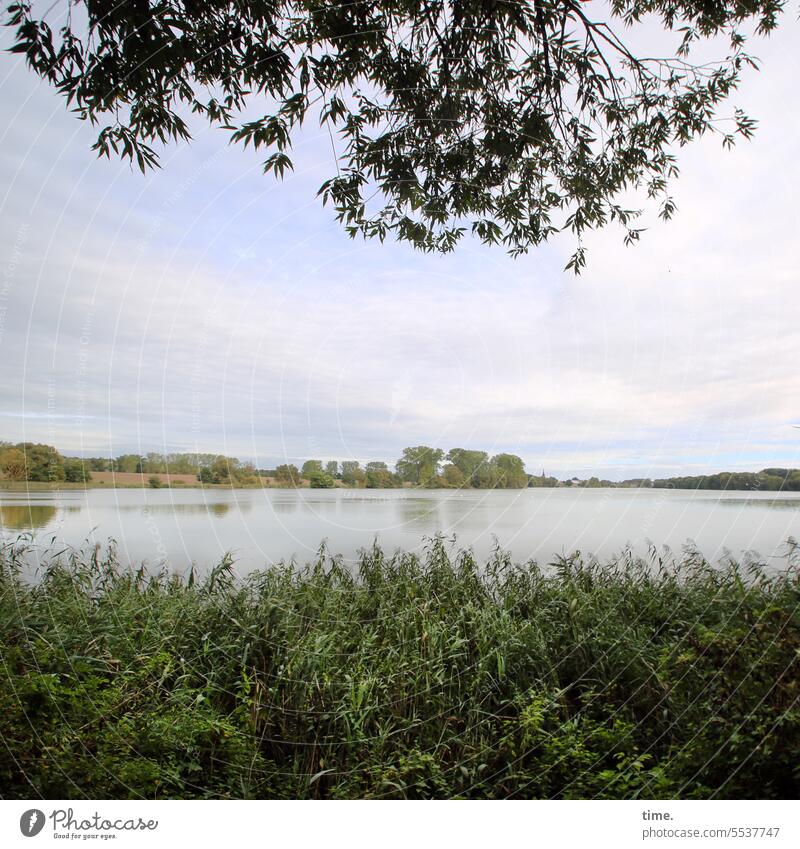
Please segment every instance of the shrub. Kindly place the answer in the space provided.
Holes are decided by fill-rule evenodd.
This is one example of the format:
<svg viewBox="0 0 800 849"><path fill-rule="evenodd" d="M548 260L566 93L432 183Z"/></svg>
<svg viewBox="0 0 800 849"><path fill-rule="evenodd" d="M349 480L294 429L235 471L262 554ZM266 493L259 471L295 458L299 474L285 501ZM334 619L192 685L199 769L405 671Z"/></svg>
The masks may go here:
<svg viewBox="0 0 800 849"><path fill-rule="evenodd" d="M400 551L389 557L377 547L363 552L353 569L324 550L305 568L285 563L236 581L229 557L200 580L193 570L184 578L120 566L115 550L42 554L36 582L24 581L27 541L0 546L0 736L10 756L0 759L0 783L5 798L62 797L231 798L794 798L798 789L800 597L795 548L782 572L756 562L708 564L694 551L675 561L633 559L629 552L606 564L574 555L547 566L513 565L502 551L480 566L468 552L452 552L434 538L422 557Z"/></svg>

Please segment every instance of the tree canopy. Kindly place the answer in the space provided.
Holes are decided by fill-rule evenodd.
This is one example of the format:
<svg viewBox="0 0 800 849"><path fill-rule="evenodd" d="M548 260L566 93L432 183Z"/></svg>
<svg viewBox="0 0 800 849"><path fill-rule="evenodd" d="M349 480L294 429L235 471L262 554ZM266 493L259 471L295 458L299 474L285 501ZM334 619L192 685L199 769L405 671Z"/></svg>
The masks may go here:
<svg viewBox="0 0 800 849"><path fill-rule="evenodd" d="M308 116L329 127L336 151L330 177L318 190L351 236L399 238L427 251L450 251L467 231L486 243L501 243L515 256L566 228L578 238L569 266L578 271L585 262L580 234L613 221L624 226L626 242L637 241L636 211L623 207L624 193L639 188L658 201L664 219L675 210L668 183L678 173L673 149L709 131L720 134L725 145L752 133L754 122L737 109L727 123L719 123L718 108L736 86L743 66L756 63L745 50L748 33L769 33L776 25L784 0L617 0L589 5L578 0L357 0L347 3L322 0L156 0L70 0L61 7L15 3L7 7L5 23L17 31L12 51L23 54L32 69L61 93L79 118L98 125L97 152L127 157L144 171L158 163L156 145L189 137L192 114L228 131L233 141L265 150L264 170L280 176L293 167L288 153L296 130ZM646 17L675 33L674 55L650 56L637 49L635 30ZM724 55L716 63L693 58L697 41L724 37Z"/></svg>

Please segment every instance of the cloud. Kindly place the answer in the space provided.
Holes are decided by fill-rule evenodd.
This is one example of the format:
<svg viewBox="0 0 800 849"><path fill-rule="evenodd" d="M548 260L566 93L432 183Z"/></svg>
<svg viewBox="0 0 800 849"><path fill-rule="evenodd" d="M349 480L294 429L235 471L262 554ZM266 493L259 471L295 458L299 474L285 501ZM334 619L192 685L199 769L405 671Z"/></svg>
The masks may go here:
<svg viewBox="0 0 800 849"><path fill-rule="evenodd" d="M349 241L313 196L330 163L329 139L310 129L300 147L296 171L282 184L261 175L258 157L227 146L221 133L202 129L194 143L166 150L162 171L144 178L121 163L94 160L91 130L67 116L59 99L6 57L0 173L8 189L2 200L0 307L0 438L50 441L69 451L220 450L269 464L311 456L394 460L403 446L421 443L519 452L534 470L615 476L798 463L798 433L785 426L800 416L797 368L800 328L796 319L798 251L795 194L800 172L794 145L799 123L795 86L798 24L790 19L759 51L764 66L734 99L762 120L757 138L727 153L711 138L680 151L679 213L669 225L652 220L640 246L626 249L614 229L588 236L589 268L579 279L561 271L573 245L563 239L518 260L468 242L454 256L422 256L401 245Z"/></svg>

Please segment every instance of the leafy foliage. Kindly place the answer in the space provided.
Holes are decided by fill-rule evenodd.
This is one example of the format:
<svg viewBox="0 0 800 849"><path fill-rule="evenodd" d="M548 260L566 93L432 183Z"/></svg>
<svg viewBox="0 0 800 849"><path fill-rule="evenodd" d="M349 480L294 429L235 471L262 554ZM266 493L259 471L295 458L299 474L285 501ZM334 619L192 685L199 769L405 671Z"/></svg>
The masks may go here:
<svg viewBox="0 0 800 849"><path fill-rule="evenodd" d="M365 472L360 467L360 462L353 460L346 460L341 462L341 479L344 484L351 485L357 485L364 481L365 477Z"/></svg>
<svg viewBox="0 0 800 849"><path fill-rule="evenodd" d="M800 491L800 470L771 468L757 473L741 472L725 472L708 475L679 477L653 480L652 486L658 488L701 489L706 490L753 490L776 491Z"/></svg>
<svg viewBox="0 0 800 849"><path fill-rule="evenodd" d="M623 226L627 243L639 240L635 211L621 206L620 196L638 186L660 202L661 216L668 218L676 208L667 186L678 170L672 149L708 132L718 133L726 145L753 132L754 122L738 110L728 126L717 123L717 109L737 85L743 66L756 64L745 51L747 28L766 34L776 26L783 0L610 0L604 19L593 20L585 4L572 0L503 3L496 0L357 0L348 4L323 0L226 0L119 3L114 0L72 0L55 30L24 1L7 7L6 24L17 29L13 51L24 55L31 68L60 92L78 117L98 125L97 154L127 157L143 171L158 164L156 145L190 138L190 112L231 133L232 140L265 152L264 170L280 177L293 168L289 152L295 132L310 114L340 139L334 173L319 190L349 234L384 239L390 234L425 251L451 251L467 231L486 244L502 243L513 254L524 252L566 227L577 236L614 220ZM612 27L636 27L644 17L656 17L678 42L670 57L643 56ZM698 41L719 36L728 41L727 55L716 62L694 63L691 51ZM580 241L568 265L578 271L586 260ZM265 111L258 117L244 116L247 107Z"/></svg>
<svg viewBox="0 0 800 849"><path fill-rule="evenodd" d="M164 798L247 797L292 798L796 798L800 741L800 590L797 545L790 544L786 568L729 560L712 566L690 549L676 562L653 551L648 563L624 553L605 565L573 553L542 568L533 563L514 565L500 550L484 565L434 538L423 556L399 552L389 558L378 547L364 552L351 570L321 547L317 560L302 568L289 563L235 581L228 557L202 580L121 567L114 549L43 553L37 583L25 582L26 541L0 547L0 783L5 798Z"/></svg>
<svg viewBox="0 0 800 849"><path fill-rule="evenodd" d="M311 472L308 477L310 488L332 488L335 484L335 479L320 468Z"/></svg>
<svg viewBox="0 0 800 849"><path fill-rule="evenodd" d="M405 448L400 459L396 463L397 472L402 480L423 487L436 485L436 480L444 453L441 449L436 449L425 445Z"/></svg>
<svg viewBox="0 0 800 849"><path fill-rule="evenodd" d="M391 472L385 462L379 461L373 461L366 464L365 477L365 484L366 488L390 488L401 486L402 482L399 476Z"/></svg>
<svg viewBox="0 0 800 849"><path fill-rule="evenodd" d="M279 482L293 486L298 486L301 480L300 473L296 466L293 464L284 464L277 466L275 476Z"/></svg>
<svg viewBox="0 0 800 849"><path fill-rule="evenodd" d="M65 463L65 459L54 447L44 444L24 442L0 450L0 476L15 481L55 482L67 480L72 481L90 479L88 469L84 470L81 460L73 458Z"/></svg>

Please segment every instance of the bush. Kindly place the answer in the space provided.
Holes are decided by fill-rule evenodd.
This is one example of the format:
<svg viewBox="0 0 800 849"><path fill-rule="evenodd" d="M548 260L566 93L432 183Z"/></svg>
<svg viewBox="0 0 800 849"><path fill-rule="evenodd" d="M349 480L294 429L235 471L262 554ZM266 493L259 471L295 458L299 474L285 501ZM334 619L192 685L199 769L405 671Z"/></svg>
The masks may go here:
<svg viewBox="0 0 800 849"><path fill-rule="evenodd" d="M311 488L330 488L334 486L334 481L333 477L323 471L313 471L309 476L309 483Z"/></svg>
<svg viewBox="0 0 800 849"><path fill-rule="evenodd" d="M82 459L78 458L67 458L64 462L65 481L70 482L78 482L85 483L91 481L92 477L89 469Z"/></svg>
<svg viewBox="0 0 800 849"><path fill-rule="evenodd" d="M515 565L500 551L484 565L434 539L423 558L401 552L389 557L376 547L363 553L352 570L322 548L316 561L302 568L287 563L236 581L228 558L201 579L121 567L114 549L45 556L35 584L22 580L29 551L24 540L0 549L0 737L11 756L0 759L0 782L4 797L177 798L794 798L798 789L800 597L795 548L791 547L787 568L777 573L756 562L708 564L694 551L677 561L639 561L627 553L606 565L574 554L542 569L535 564Z"/></svg>

